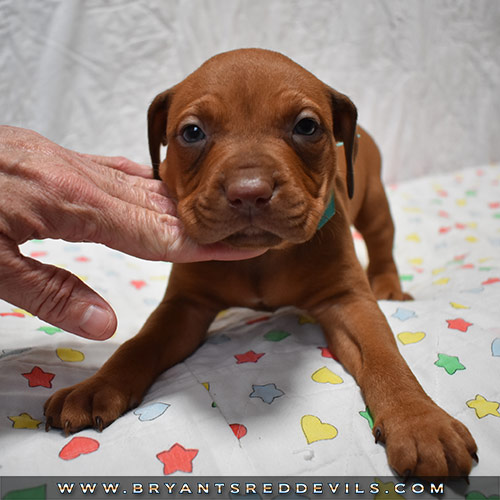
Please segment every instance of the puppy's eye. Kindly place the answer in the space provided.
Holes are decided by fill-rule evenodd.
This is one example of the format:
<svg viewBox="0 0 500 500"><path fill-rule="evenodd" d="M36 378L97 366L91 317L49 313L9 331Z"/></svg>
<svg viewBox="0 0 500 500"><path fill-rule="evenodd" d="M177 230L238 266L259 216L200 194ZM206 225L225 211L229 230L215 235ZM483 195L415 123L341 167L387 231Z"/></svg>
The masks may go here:
<svg viewBox="0 0 500 500"><path fill-rule="evenodd" d="M293 132L294 134L310 136L314 134L318 129L318 125L316 121L310 118L302 118L295 126Z"/></svg>
<svg viewBox="0 0 500 500"><path fill-rule="evenodd" d="M181 135L183 139L188 143L195 143L201 141L206 137L204 132L199 126L195 125L188 125L183 128Z"/></svg>

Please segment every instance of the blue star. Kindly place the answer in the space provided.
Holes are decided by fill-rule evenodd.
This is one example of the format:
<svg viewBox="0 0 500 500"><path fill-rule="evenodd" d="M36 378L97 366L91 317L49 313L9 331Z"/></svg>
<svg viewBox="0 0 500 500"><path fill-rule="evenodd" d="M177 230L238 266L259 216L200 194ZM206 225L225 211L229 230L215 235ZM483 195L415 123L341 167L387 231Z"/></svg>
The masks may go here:
<svg viewBox="0 0 500 500"><path fill-rule="evenodd" d="M477 287L479 288L474 288L463 290L461 290L461 293L469 293L478 294L483 292L484 291L484 287Z"/></svg>
<svg viewBox="0 0 500 500"><path fill-rule="evenodd" d="M274 401L274 399L283 396L284 392L278 389L274 383L264 385L252 385L253 392L248 396L254 398L261 398L265 403L270 404Z"/></svg>
<svg viewBox="0 0 500 500"><path fill-rule="evenodd" d="M391 316L398 319L401 321L405 321L409 319L413 318L417 316L415 312L414 311L402 308L397 308L396 312Z"/></svg>

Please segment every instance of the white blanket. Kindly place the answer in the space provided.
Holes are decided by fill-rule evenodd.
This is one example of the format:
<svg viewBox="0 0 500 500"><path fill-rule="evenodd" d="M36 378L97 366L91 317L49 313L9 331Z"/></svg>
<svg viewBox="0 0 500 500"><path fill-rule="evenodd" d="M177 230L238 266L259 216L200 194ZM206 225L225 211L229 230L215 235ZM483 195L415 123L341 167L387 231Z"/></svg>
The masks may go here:
<svg viewBox="0 0 500 500"><path fill-rule="evenodd" d="M167 371L154 383L139 408L123 416L101 434L89 428L67 438L59 430L44 431L43 403L52 392L88 377L98 369L122 341L135 334L163 295L171 265L141 261L97 245L45 240L25 243L23 253L70 269L109 300L119 316L118 332L105 343L86 341L52 327L5 302L0 302L0 475L184 474L203 475L391 475L383 446L375 445L366 408L355 381L327 351L320 327L300 312L285 308L272 315L246 310L230 310L216 320L206 343L186 361ZM497 475L500 440L500 250L500 166L484 166L437 177L423 178L387 188L397 229L395 252L404 288L416 298L411 302L383 302L379 303L394 331L400 351L432 399L468 426L479 446L480 461L471 475Z"/></svg>

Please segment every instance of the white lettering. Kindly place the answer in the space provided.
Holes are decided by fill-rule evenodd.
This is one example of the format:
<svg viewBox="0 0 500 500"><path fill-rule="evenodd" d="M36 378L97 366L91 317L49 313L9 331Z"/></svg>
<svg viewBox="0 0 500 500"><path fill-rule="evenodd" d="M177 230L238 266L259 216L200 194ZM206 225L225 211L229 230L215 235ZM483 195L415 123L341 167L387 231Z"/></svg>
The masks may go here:
<svg viewBox="0 0 500 500"><path fill-rule="evenodd" d="M416 483L414 484L413 484L411 489L413 493L418 494L422 494L424 491L424 485L420 483Z"/></svg>
<svg viewBox="0 0 500 500"><path fill-rule="evenodd" d="M273 484L271 483L263 483L262 486L262 493L265 494L272 494L273 492Z"/></svg>
<svg viewBox="0 0 500 500"><path fill-rule="evenodd" d="M403 483L397 483L394 485L394 489L397 494L403 494L406 492L405 489L405 484Z"/></svg>
<svg viewBox="0 0 500 500"><path fill-rule="evenodd" d="M112 483L101 483L104 491L107 496L110 493L116 494L119 487L120 483L110 484Z"/></svg>
<svg viewBox="0 0 500 500"><path fill-rule="evenodd" d="M430 493L433 494L444 494L444 484L442 483L436 486L434 483L431 483L430 486Z"/></svg>
<svg viewBox="0 0 500 500"><path fill-rule="evenodd" d="M57 483L57 487L58 487L60 493L63 494L67 493L70 494L72 493L74 487L74 483L69 483L71 484L65 483Z"/></svg>
<svg viewBox="0 0 500 500"><path fill-rule="evenodd" d="M302 494L307 492L307 485L303 483L296 483L295 488L295 493Z"/></svg>
<svg viewBox="0 0 500 500"><path fill-rule="evenodd" d="M179 491L179 494L183 494L185 493L192 494L192 492L189 485L187 483L183 483Z"/></svg>
<svg viewBox="0 0 500 500"><path fill-rule="evenodd" d="M198 483L198 494L204 493L207 494L209 493L209 484L207 483L204 484Z"/></svg>
<svg viewBox="0 0 500 500"><path fill-rule="evenodd" d="M97 485L96 483L91 484L89 483L85 483L87 484L80 483L80 487L82 492L86 495L89 491L92 494L94 494L95 489Z"/></svg>
<svg viewBox="0 0 500 500"><path fill-rule="evenodd" d="M355 494L364 494L365 492L365 491L361 489L360 491L359 487L360 487L359 483L355 483Z"/></svg>
<svg viewBox="0 0 500 500"><path fill-rule="evenodd" d="M335 494L336 494L337 491L340 484L338 482L334 484L336 485L331 484L333 483L328 483L329 488L332 493Z"/></svg>
<svg viewBox="0 0 500 500"><path fill-rule="evenodd" d="M278 486L278 490L279 494L286 494L290 492L290 485L286 483L279 483Z"/></svg>
<svg viewBox="0 0 500 500"><path fill-rule="evenodd" d="M176 483L164 483L164 485L167 489L169 494L171 494L173 493L173 489L176 485Z"/></svg>
<svg viewBox="0 0 500 500"><path fill-rule="evenodd" d="M256 494L256 484L254 483L246 483L245 486L246 486L245 493L247 495L252 494Z"/></svg>
<svg viewBox="0 0 500 500"><path fill-rule="evenodd" d="M220 494L222 494L222 488L224 488L225 484L226 483L215 483L214 485L217 489L217 493Z"/></svg>

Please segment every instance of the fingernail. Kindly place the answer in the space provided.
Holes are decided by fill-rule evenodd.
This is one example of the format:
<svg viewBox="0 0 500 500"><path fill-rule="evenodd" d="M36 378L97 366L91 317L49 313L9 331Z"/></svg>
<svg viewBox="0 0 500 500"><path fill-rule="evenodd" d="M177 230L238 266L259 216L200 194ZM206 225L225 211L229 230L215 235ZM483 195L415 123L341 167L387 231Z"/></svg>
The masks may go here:
<svg viewBox="0 0 500 500"><path fill-rule="evenodd" d="M108 311L95 305L92 305L88 307L83 316L79 327L92 339L100 339L109 337L108 330L110 324L113 319L112 314Z"/></svg>

